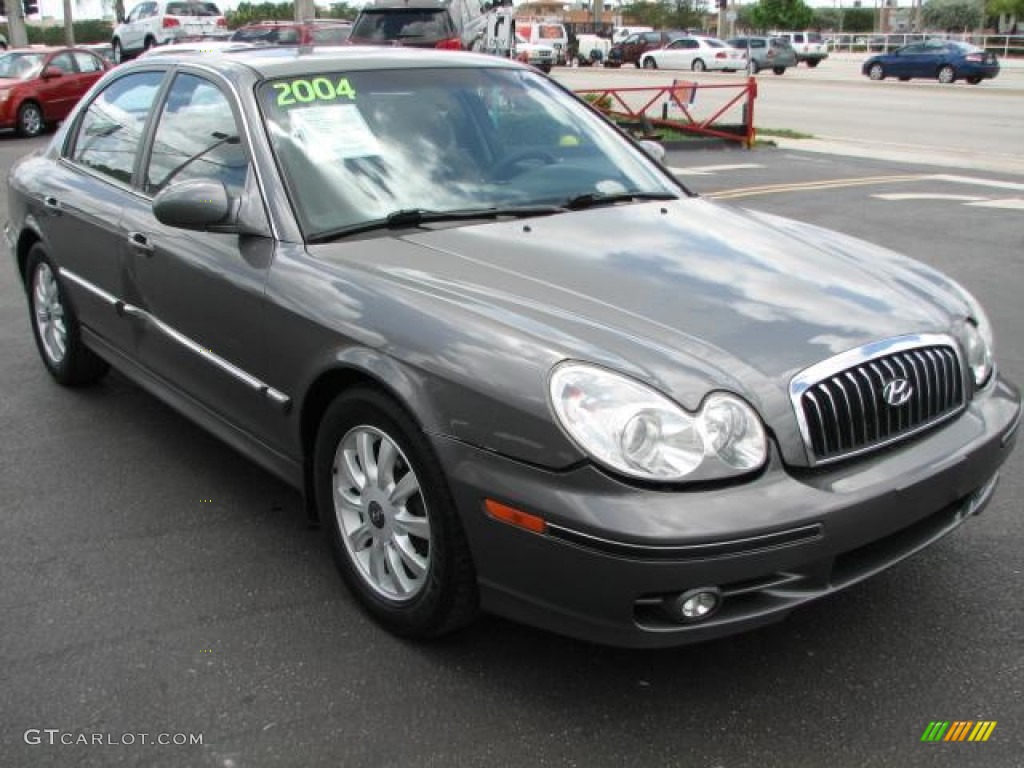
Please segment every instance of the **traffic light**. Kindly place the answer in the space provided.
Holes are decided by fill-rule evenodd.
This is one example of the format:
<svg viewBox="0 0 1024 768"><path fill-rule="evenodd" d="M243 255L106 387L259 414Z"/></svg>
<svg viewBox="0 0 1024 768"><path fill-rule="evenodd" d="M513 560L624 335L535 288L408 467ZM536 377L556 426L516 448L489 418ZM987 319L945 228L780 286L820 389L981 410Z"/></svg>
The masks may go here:
<svg viewBox="0 0 1024 768"><path fill-rule="evenodd" d="M39 11L38 0L22 0L24 13L24 16L27 17L34 14L38 14Z"/></svg>

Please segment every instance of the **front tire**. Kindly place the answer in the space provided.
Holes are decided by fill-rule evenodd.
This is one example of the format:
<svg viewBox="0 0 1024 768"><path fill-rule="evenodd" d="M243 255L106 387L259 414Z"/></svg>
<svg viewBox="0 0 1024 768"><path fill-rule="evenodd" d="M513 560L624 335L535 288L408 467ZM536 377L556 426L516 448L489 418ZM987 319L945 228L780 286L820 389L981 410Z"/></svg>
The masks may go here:
<svg viewBox="0 0 1024 768"><path fill-rule="evenodd" d="M28 297L33 333L42 361L52 377L63 386L84 386L99 380L108 371L109 365L83 344L78 319L66 300L66 295L58 280L57 273L42 244L36 243L29 252L26 265Z"/></svg>
<svg viewBox="0 0 1024 768"><path fill-rule="evenodd" d="M363 608L377 621L396 634L421 639L442 635L469 623L478 613L476 577L468 545L442 470L420 428L393 399L371 388L356 388L340 394L325 412L316 440L314 459L315 492L320 516L327 529L342 577Z"/></svg>
<svg viewBox="0 0 1024 768"><path fill-rule="evenodd" d="M644 69L648 69L650 70L657 69L657 63L653 57L648 57L643 60L642 65Z"/></svg>
<svg viewBox="0 0 1024 768"><path fill-rule="evenodd" d="M868 77L874 81L881 81L885 79L885 74L884 67L879 63L873 63L868 70Z"/></svg>
<svg viewBox="0 0 1024 768"><path fill-rule="evenodd" d="M956 76L955 71L951 65L944 65L937 72L937 81L944 84L951 84L955 82Z"/></svg>
<svg viewBox="0 0 1024 768"><path fill-rule="evenodd" d="M26 101L19 107L17 115L17 129L19 134L24 137L35 137L40 135L46 126L40 106L34 102Z"/></svg>
<svg viewBox="0 0 1024 768"><path fill-rule="evenodd" d="M697 72L702 72L706 71L706 66L702 59L695 59L691 65L692 71Z"/></svg>
<svg viewBox="0 0 1024 768"><path fill-rule="evenodd" d="M125 61L124 51L121 43L119 39L115 38L112 42L112 55L115 65L119 65Z"/></svg>

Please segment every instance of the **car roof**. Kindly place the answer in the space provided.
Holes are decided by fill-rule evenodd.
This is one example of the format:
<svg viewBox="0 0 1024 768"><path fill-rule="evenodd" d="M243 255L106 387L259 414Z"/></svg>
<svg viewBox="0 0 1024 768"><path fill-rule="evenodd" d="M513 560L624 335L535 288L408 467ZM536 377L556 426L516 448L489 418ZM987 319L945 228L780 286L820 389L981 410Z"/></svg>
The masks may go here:
<svg viewBox="0 0 1024 768"><path fill-rule="evenodd" d="M158 57L161 64L185 63L192 64L199 62L228 76L236 76L243 70L253 71L262 79L303 75L312 72L335 70L362 71L386 69L410 69L426 67L453 68L523 68L519 63L499 57L462 51L450 51L404 47L366 46L259 46L236 51L213 51L199 59L185 51ZM118 68L122 72L143 67L148 63L151 67L155 59L140 58L138 68L133 61Z"/></svg>
<svg viewBox="0 0 1024 768"><path fill-rule="evenodd" d="M397 11L407 9L419 9L448 10L448 4L434 0L378 0L378 2L363 6L360 12Z"/></svg>

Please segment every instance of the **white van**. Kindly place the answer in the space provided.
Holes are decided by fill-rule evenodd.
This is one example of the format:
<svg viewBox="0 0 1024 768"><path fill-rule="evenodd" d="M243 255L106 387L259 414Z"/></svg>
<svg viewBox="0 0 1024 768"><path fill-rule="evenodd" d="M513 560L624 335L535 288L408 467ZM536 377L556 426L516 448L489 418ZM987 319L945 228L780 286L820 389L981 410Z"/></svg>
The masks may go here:
<svg viewBox="0 0 1024 768"><path fill-rule="evenodd" d="M815 31L806 30L795 32L781 32L774 35L788 41L796 53L798 63L803 62L809 67L815 67L822 61L828 58L828 50L820 33Z"/></svg>
<svg viewBox="0 0 1024 768"><path fill-rule="evenodd" d="M555 21L516 20L515 19L515 33L529 43L536 44L548 45L555 49L557 64L565 64L568 45L568 37L564 25Z"/></svg>

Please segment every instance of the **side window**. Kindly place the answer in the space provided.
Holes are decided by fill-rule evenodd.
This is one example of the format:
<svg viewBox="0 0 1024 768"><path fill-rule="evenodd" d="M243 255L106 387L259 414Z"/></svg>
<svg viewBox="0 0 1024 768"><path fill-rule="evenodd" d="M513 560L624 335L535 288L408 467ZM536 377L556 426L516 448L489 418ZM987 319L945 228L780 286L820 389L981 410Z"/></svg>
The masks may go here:
<svg viewBox="0 0 1024 768"><path fill-rule="evenodd" d="M798 33L793 35L793 41L796 43L803 43L804 41L804 36L802 33Z"/></svg>
<svg viewBox="0 0 1024 768"><path fill-rule="evenodd" d="M623 45L631 45L635 44L640 40L639 35L630 35L623 41Z"/></svg>
<svg viewBox="0 0 1024 768"><path fill-rule="evenodd" d="M170 184L190 179L221 180L231 196L237 196L244 186L249 164L229 102L221 90L209 81L190 74L178 74L169 90L154 136L152 152L145 178L145 192L153 195Z"/></svg>
<svg viewBox="0 0 1024 768"><path fill-rule="evenodd" d="M644 33L643 38L644 42L649 43L661 43L661 36L659 33L655 33Z"/></svg>
<svg viewBox="0 0 1024 768"><path fill-rule="evenodd" d="M133 23L138 21L141 17L144 8L144 4L141 4L134 7L131 11L126 19L127 23Z"/></svg>
<svg viewBox="0 0 1024 768"><path fill-rule="evenodd" d="M766 44L764 40L752 39L749 43L751 48L765 48Z"/></svg>
<svg viewBox="0 0 1024 768"><path fill-rule="evenodd" d="M56 68L67 74L72 74L76 72L70 53L62 53L53 57L47 66Z"/></svg>
<svg viewBox="0 0 1024 768"><path fill-rule="evenodd" d="M318 28L313 30L313 42L316 44L340 44L346 41L350 34L350 27L336 27Z"/></svg>
<svg viewBox="0 0 1024 768"><path fill-rule="evenodd" d="M142 11L140 17L143 19L152 17L157 15L158 8L156 3L147 3L142 7Z"/></svg>
<svg viewBox="0 0 1024 768"><path fill-rule="evenodd" d="M83 52L74 52L74 57L78 67L78 71L82 73L90 73L102 71L103 67L99 59L91 54Z"/></svg>
<svg viewBox="0 0 1024 768"><path fill-rule="evenodd" d="M92 101L79 122L70 155L73 161L124 184L130 184L136 156L147 117L164 76L164 72L141 72L122 77L112 82Z"/></svg>
<svg viewBox="0 0 1024 768"><path fill-rule="evenodd" d="M688 38L682 41L683 43L682 47L688 49L699 49L700 45L698 41L693 39Z"/></svg>

